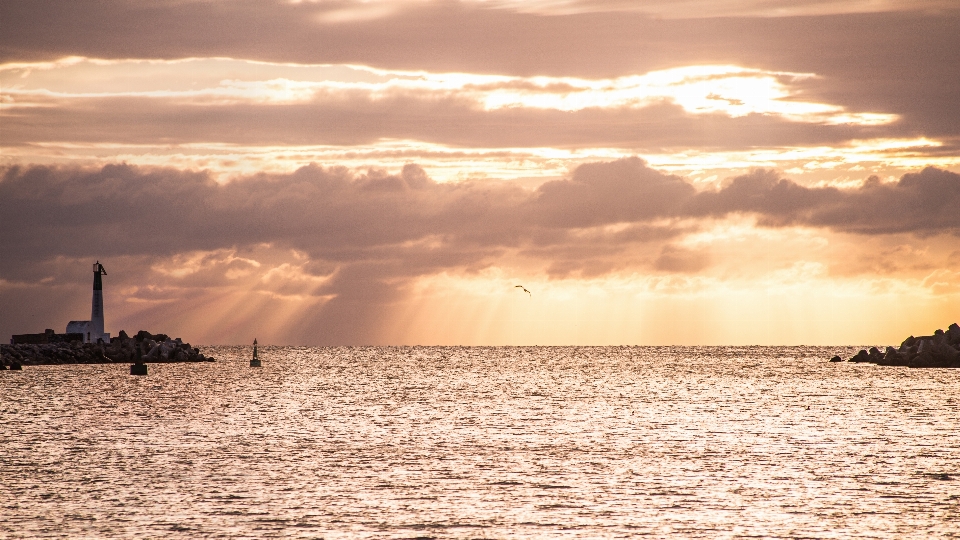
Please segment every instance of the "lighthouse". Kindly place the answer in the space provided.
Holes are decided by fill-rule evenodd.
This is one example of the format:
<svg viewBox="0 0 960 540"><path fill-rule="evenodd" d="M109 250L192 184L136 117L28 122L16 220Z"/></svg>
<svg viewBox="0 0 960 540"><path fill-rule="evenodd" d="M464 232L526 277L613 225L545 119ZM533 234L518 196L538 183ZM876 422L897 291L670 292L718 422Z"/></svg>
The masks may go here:
<svg viewBox="0 0 960 540"><path fill-rule="evenodd" d="M96 342L101 339L106 342L109 342L110 337L109 333L104 333L104 316L102 276L107 275L102 264L97 261L93 266L94 279L93 282L93 290L91 310L91 317L89 321L70 321L67 326L66 333L82 333L86 343Z"/></svg>
<svg viewBox="0 0 960 540"><path fill-rule="evenodd" d="M102 275L107 275L103 266L98 260L93 266L94 279L93 284L93 290L91 314L91 332L98 336L104 336L104 312L103 308Z"/></svg>

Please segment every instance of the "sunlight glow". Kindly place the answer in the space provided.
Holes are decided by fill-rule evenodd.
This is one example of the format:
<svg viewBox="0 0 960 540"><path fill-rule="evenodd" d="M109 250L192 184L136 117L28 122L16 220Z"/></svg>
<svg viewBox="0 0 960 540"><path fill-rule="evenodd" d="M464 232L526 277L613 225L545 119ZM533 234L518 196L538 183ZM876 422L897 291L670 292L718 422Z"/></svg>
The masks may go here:
<svg viewBox="0 0 960 540"><path fill-rule="evenodd" d="M588 343L593 344L802 344L803 339L836 344L883 342L884 337L903 334L902 325L934 328L942 325L950 310L948 298L922 278L897 279L831 278L821 263L802 260L758 279L723 279L707 276L653 276L633 275L592 280L585 279L548 281L531 277L508 279L502 270L477 277L440 275L422 279L407 309L396 315L391 334L397 341L410 344L429 343L452 344L497 343L519 345ZM903 307L896 316L852 325L847 313L879 309L891 304ZM533 296L511 294L513 282L519 279L533 292ZM783 324L787 321L805 321L800 327ZM960 276L952 276L955 295ZM457 316L447 317L451 305Z"/></svg>
<svg viewBox="0 0 960 540"><path fill-rule="evenodd" d="M483 100L487 109L526 107L574 111L590 108L639 108L663 101L676 103L690 114L724 114L731 117L741 117L750 114L764 114L777 115L793 121L836 124L855 123L878 125L896 121L897 115L870 113L845 113L842 107L787 99L793 96L787 83L812 77L812 74L773 72L729 66L708 65L677 68L651 72L647 74L595 81L569 78L534 77L524 81L516 80L513 87L492 89Z"/></svg>
<svg viewBox="0 0 960 540"><path fill-rule="evenodd" d="M834 124L885 125L898 119L896 115L872 112L854 113L835 105L798 101L790 84L816 76L808 73L775 72L728 65L687 66L609 79L586 79L566 77L523 77L461 73L438 73L382 70L361 66L310 66L268 65L225 59L162 61L100 61L73 57L54 62L31 64L20 63L0 65L0 74L5 74L3 107L7 109L36 106L45 99L81 99L115 97L143 97L206 105L229 105L238 103L287 104L333 99L387 99L399 96L428 100L452 98L471 101L486 110L513 108L549 109L568 112L589 109L643 108L659 103L675 103L691 114L720 114L735 118L753 114L772 115L796 122ZM34 77L32 71L66 70L82 81L95 78L101 81L96 90L72 87L68 78ZM198 73L195 63L214 64L210 74ZM237 79L237 67L250 71L254 78ZM132 66L140 76L134 79L122 72ZM170 78L192 80L190 86Z"/></svg>

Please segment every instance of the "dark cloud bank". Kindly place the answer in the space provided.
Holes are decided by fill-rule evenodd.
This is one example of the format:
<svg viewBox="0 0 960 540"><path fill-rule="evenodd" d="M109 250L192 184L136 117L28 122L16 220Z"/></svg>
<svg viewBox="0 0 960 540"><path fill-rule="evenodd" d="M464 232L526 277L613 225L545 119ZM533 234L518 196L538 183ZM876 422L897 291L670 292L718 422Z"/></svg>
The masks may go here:
<svg viewBox="0 0 960 540"><path fill-rule="evenodd" d="M554 276L600 274L618 269L618 263L656 245L660 256L646 264L660 272L697 272L707 265L706 257L669 245L670 239L694 229L699 221L739 214L754 215L761 227L810 226L857 234L960 234L960 175L930 167L904 176L897 183L883 183L871 177L859 189L807 188L763 169L734 179L719 191L698 191L683 178L658 172L636 158L580 166L569 179L548 182L533 191L502 181L435 183L416 165L407 165L399 175L373 170L358 175L342 168L306 167L287 175L257 175L218 185L208 173L111 165L98 169L13 166L0 171L0 250L8 255L0 259L0 277L12 284L36 284L49 265L61 258L161 260L192 251L251 250L265 244L308 254L307 272L333 277L314 293L335 298L311 316L326 328L330 343L369 343L379 308L399 299L412 278L442 271L468 272L485 268L511 253L537 260Z"/></svg>
<svg viewBox="0 0 960 540"><path fill-rule="evenodd" d="M887 184L871 177L855 190L805 187L763 169L735 178L719 191L697 191L686 179L650 168L639 158L581 165L569 179L548 182L533 191L499 180L435 183L417 165L407 165L399 175L373 170L358 175L344 168L304 167L289 175L255 175L219 185L208 173L114 165L96 169L37 166L3 168L0 193L0 248L24 261L63 256L154 254L161 255L271 243L303 251L315 260L336 263L398 263L414 276L439 269L477 264L506 250L568 245L574 232L618 223L645 227L697 218L721 218L734 213L755 214L761 226L811 226L862 234L913 233L921 235L960 232L960 175L930 167ZM590 240L616 246L643 240L641 232L620 228ZM6 257L3 270L8 276L18 266Z"/></svg>

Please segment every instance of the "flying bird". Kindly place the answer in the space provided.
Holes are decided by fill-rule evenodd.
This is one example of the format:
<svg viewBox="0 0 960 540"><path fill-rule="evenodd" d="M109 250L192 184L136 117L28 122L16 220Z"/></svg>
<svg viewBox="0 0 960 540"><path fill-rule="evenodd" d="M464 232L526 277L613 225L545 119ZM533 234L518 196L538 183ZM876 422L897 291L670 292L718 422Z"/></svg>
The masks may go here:
<svg viewBox="0 0 960 540"><path fill-rule="evenodd" d="M532 293L524 287L521 285L516 285L515 288L520 288L525 292L532 298Z"/></svg>

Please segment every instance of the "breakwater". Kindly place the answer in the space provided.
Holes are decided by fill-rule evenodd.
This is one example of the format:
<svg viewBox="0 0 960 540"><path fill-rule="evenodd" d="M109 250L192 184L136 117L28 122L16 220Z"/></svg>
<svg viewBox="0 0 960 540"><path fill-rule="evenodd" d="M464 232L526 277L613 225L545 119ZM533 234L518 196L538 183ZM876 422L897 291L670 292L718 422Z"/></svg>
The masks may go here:
<svg viewBox="0 0 960 540"><path fill-rule="evenodd" d="M211 362L215 359L204 355L199 348L194 347L178 338L171 338L164 334L153 334L142 330L132 337L122 331L108 343L83 343L78 341L41 344L0 344L0 361L6 368L15 365L103 364L104 363Z"/></svg>
<svg viewBox="0 0 960 540"><path fill-rule="evenodd" d="M914 368L960 368L960 326L954 323L949 326L947 331L938 330L931 335L918 337L910 336L902 342L899 348L889 346L883 351L876 347L860 351L848 360L849 362L870 363L889 366L904 366ZM831 361L836 362L843 361L839 356L835 356Z"/></svg>

